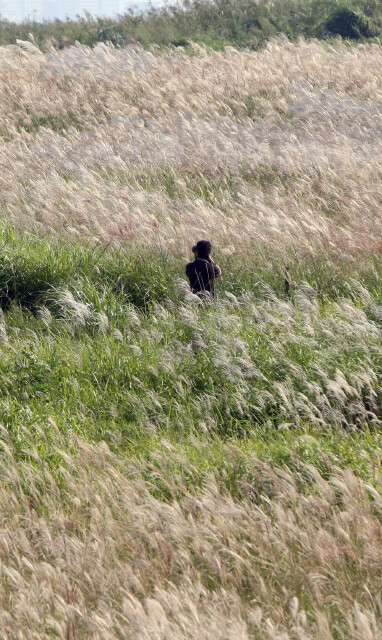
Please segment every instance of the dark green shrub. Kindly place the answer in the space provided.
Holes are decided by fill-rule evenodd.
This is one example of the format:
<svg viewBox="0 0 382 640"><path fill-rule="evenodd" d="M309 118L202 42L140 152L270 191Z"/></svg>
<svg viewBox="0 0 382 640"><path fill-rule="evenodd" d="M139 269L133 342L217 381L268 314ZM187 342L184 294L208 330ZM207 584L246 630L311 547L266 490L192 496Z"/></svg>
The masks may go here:
<svg viewBox="0 0 382 640"><path fill-rule="evenodd" d="M259 16L249 25L254 27L261 32L263 36L268 37L275 35L277 31L275 27L269 19L265 17Z"/></svg>
<svg viewBox="0 0 382 640"><path fill-rule="evenodd" d="M171 44L176 47L185 47L187 46L189 41L184 38L180 38L175 40L170 43Z"/></svg>
<svg viewBox="0 0 382 640"><path fill-rule="evenodd" d="M326 22L326 30L332 34L336 34L347 39L358 39L362 37L370 37L371 34L369 24L364 18L353 11L346 8L341 8L333 13Z"/></svg>
<svg viewBox="0 0 382 640"><path fill-rule="evenodd" d="M111 42L114 46L123 47L125 43L123 37L119 31L113 26L109 26L100 30L98 34L98 42Z"/></svg>

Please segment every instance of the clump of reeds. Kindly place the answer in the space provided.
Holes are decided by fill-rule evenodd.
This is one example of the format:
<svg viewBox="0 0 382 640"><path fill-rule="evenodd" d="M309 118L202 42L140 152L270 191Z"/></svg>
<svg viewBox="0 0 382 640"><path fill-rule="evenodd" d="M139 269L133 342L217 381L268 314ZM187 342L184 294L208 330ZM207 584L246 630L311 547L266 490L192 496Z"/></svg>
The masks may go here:
<svg viewBox="0 0 382 640"><path fill-rule="evenodd" d="M66 454L55 424L56 442L45 452L56 458L56 469L53 475L46 460L31 443L23 462L16 462L7 431L2 432L0 539L1 583L0 638L43 638L214 638L333 638L338 630L351 640L380 637L380 603L374 596L379 586L381 547L380 524L381 502L379 477L371 487L351 472L328 466L325 478L310 465L298 459L298 474L259 461L229 446L223 454L233 462L231 474L236 495L227 490L218 469L205 475L201 488L190 487L186 476L197 479L198 469L167 442L153 456L153 463L115 457L105 445L93 447L75 439L76 454ZM173 460L182 470L183 478L174 472L168 460Z"/></svg>
<svg viewBox="0 0 382 640"><path fill-rule="evenodd" d="M381 252L380 193L375 187L381 172L379 136L375 134L380 124L381 48L376 43L349 49L343 43L325 47L315 41L292 44L283 39L271 41L262 52L238 51L209 52L195 44L193 56L179 50L155 55L132 45L121 51L100 43L93 50L78 45L59 52L51 50L44 55L29 42L0 49L1 78L0 133L2 137L0 195L3 214L19 227L33 227L42 232L64 230L69 234L128 244L152 242L184 252L191 236L210 235L230 253L255 245L283 254L291 250L302 260L308 255L351 256L356 260L361 255Z"/></svg>

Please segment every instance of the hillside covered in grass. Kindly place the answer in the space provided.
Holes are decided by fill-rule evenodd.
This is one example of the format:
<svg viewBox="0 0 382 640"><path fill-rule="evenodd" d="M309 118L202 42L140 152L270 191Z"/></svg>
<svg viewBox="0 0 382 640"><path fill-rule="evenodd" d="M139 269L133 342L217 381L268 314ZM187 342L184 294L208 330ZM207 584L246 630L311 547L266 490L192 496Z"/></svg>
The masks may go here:
<svg viewBox="0 0 382 640"><path fill-rule="evenodd" d="M381 638L381 477L382 363L381 212L382 49L377 43L345 45L279 38L257 51L212 51L194 43L189 50L146 51L136 44L120 49L101 43L93 48L78 45L45 53L26 40L0 49L0 460L0 639L160 639L323 640ZM187 287L184 268L195 240L210 237L221 272L214 304L203 304ZM285 291L285 267L292 281Z"/></svg>
<svg viewBox="0 0 382 640"><path fill-rule="evenodd" d="M130 42L138 42L146 48L151 46L170 47L187 46L190 41L205 44L215 49L221 49L228 45L256 49L275 36L282 34L293 40L299 37L327 39L339 36L354 41L380 38L382 31L382 10L379 0L261 0L257 2L249 0L187 0L183 2L172 2L160 7L151 7L145 11L130 9L116 19L96 17L86 13L84 17L73 19L49 21L42 23L28 20L22 24L15 24L0 19L0 45L14 44L17 39L29 39L30 33L39 47L46 51L49 47L62 48L78 43L93 46L98 42L110 42L119 48Z"/></svg>

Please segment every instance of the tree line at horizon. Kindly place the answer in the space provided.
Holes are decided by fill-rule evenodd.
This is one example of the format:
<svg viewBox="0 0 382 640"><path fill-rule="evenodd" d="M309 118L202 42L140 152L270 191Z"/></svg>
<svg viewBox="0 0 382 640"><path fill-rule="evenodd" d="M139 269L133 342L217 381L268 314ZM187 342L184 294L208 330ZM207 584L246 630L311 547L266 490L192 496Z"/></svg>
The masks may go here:
<svg viewBox="0 0 382 640"><path fill-rule="evenodd" d="M148 10L130 10L114 19L97 17L87 13L74 19L37 22L28 20L19 25L0 18L0 47L15 43L17 39L29 39L32 33L34 41L43 49L62 48L78 42L93 47L98 41L111 42L116 46L123 46L129 43L139 43L146 48L151 45L168 46L187 46L188 41L203 43L217 49L230 45L256 49L276 35L283 34L292 40L298 37L325 39L338 36L354 41L380 37L382 30L382 8L379 0L348 0L344 2L337 0L283 0L254 2L247 0L187 0L183 2L161 7L152 7Z"/></svg>

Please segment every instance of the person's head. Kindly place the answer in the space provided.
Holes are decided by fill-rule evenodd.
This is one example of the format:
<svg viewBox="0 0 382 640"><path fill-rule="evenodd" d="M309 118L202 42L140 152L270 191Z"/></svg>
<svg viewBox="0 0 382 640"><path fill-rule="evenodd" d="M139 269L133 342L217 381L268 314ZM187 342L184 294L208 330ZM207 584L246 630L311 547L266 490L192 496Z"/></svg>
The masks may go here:
<svg viewBox="0 0 382 640"><path fill-rule="evenodd" d="M210 257L212 247L210 242L205 240L201 240L197 242L197 244L192 247L192 250L197 258L204 259L208 259L209 255Z"/></svg>

